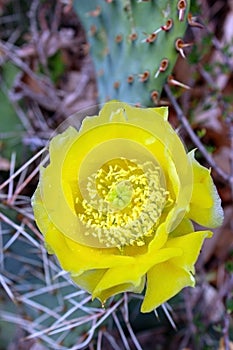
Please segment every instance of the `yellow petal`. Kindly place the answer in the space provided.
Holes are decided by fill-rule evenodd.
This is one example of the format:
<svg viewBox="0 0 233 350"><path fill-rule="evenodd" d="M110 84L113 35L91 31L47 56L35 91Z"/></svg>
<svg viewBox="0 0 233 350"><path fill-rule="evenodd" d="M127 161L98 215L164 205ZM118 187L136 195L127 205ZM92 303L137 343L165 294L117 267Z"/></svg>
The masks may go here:
<svg viewBox="0 0 233 350"><path fill-rule="evenodd" d="M45 239L48 245L52 247L63 269L74 274L79 274L91 269L103 269L118 266L124 266L132 262L135 259L132 257L124 256L120 254L119 250L115 248L109 249L103 249L93 248L79 244L65 236L54 227L52 231L52 229L47 232Z"/></svg>
<svg viewBox="0 0 233 350"><path fill-rule="evenodd" d="M123 265L131 263L134 261L134 257L121 255L120 251L116 248L108 249L96 249L81 245L63 235L51 222L45 209L40 193L40 187L38 187L34 194L32 201L36 223L43 234L48 247L51 247L52 252L56 254L61 265L65 270L76 274L79 274L89 269L102 268L108 268L114 266Z"/></svg>
<svg viewBox="0 0 233 350"><path fill-rule="evenodd" d="M125 116L124 119L133 124L136 120L140 123L144 118L144 120L147 124L151 124L156 121L154 120L157 118L161 119L161 116L164 121L167 121L168 117L168 109L167 107L145 108L141 108L135 107L132 105L127 104L123 102L117 101L110 101L105 104L101 110L100 115L100 117L104 120L106 120L106 115L111 116L120 110L120 109L124 111ZM143 117L142 119L142 115L143 113Z"/></svg>
<svg viewBox="0 0 233 350"><path fill-rule="evenodd" d="M42 202L40 190L40 186L39 184L33 196L31 201L34 213L35 220L41 232L44 234L47 232L51 225L50 221L49 221L47 213ZM41 167L41 172L42 174L43 170Z"/></svg>
<svg viewBox="0 0 233 350"><path fill-rule="evenodd" d="M125 103L116 101L110 101L104 105L98 117L91 118L84 120L82 131L87 131L102 124L111 123L122 123L127 130L127 136L121 135L131 139L134 134L137 140L150 150L157 160L163 170L165 175L168 174L166 178L167 182L168 190L176 192L176 204L174 209L170 214L167 228L170 232L177 225L184 215L191 196L192 188L192 169L183 145L180 139L167 120L168 110L166 107L156 108L149 108L145 109L133 107ZM147 135L147 138L143 138L136 130L126 128L128 125L139 127L152 135ZM102 132L109 134L110 129ZM123 148L127 151L127 146ZM121 137L116 134L115 137ZM101 133L100 127L98 132Z"/></svg>
<svg viewBox="0 0 233 350"><path fill-rule="evenodd" d="M212 228L217 227L221 225L223 220L223 211L221 205L221 200L218 194L215 186L211 177L210 172L208 169L202 166L195 160L194 155L194 151L189 153L190 160L191 159L194 177L193 193L191 199L190 205L187 217L195 221L201 225Z"/></svg>
<svg viewBox="0 0 233 350"><path fill-rule="evenodd" d="M97 298L103 303L110 297L115 295L119 293L125 292L129 292L140 293L143 291L145 283L145 279L143 275L138 285L127 283L115 286L104 290L99 292L98 295L92 297L94 298L92 299Z"/></svg>
<svg viewBox="0 0 233 350"><path fill-rule="evenodd" d="M149 244L148 245L148 251L152 254L156 254L158 250L162 248L166 242L168 238L168 233L166 229L166 225L167 224L164 223L160 224L153 238Z"/></svg>
<svg viewBox="0 0 233 350"><path fill-rule="evenodd" d="M147 274L147 284L145 297L141 307L141 312L149 312L156 308L169 299L175 295L182 289L187 286L195 286L195 281L192 275L180 267L175 265L169 261L167 261L160 264L156 265L149 270Z"/></svg>
<svg viewBox="0 0 233 350"><path fill-rule="evenodd" d="M198 231L169 239L166 243L166 247L174 248L178 248L182 249L182 255L172 258L170 262L188 271L194 272L194 265L199 255L203 242L205 238L209 238L212 236L212 232L208 231Z"/></svg>
<svg viewBox="0 0 233 350"><path fill-rule="evenodd" d="M152 159L159 164L166 179L168 189L174 197L174 207L167 216L166 231L172 231L182 218L189 201L192 177L189 168L189 162L182 144L179 138L166 120L167 109L147 109L143 110L120 103L113 103L109 103L104 107L99 116L84 121L82 131L77 134L71 127L65 134L55 137L50 146L51 158L51 163L43 172L41 184L41 191L44 204L50 220L64 235L81 244L88 244L101 247L100 242L91 235L86 236L86 229L77 217L75 206L76 200L84 198L88 179L102 164L110 159L125 157L129 159L134 159L136 154L138 162L143 162ZM118 122L110 121L113 113L120 118ZM126 121L122 122L124 113L126 113Z"/></svg>
<svg viewBox="0 0 233 350"><path fill-rule="evenodd" d="M62 133L57 135L51 139L49 146L50 162L56 164L62 164L62 162L66 153L69 149L72 144L76 139L78 135L78 133L76 129L70 126Z"/></svg>
<svg viewBox="0 0 233 350"><path fill-rule="evenodd" d="M107 270L105 269L95 269L93 270L89 270L79 275L72 274L71 276L73 281L81 288L92 294L92 293L96 286L99 282Z"/></svg>
<svg viewBox="0 0 233 350"><path fill-rule="evenodd" d="M185 218L184 218L176 228L170 233L169 234L169 239L176 237L185 235L189 233L194 232L194 228L192 223L189 219Z"/></svg>
<svg viewBox="0 0 233 350"><path fill-rule="evenodd" d="M175 248L168 249L162 249L158 251L153 255L149 253L135 258L133 264L128 264L124 266L117 266L107 270L103 277L100 281L93 293L93 296L96 297L105 290L118 285L126 284L130 284L136 286L140 285L141 277L145 275L150 268L154 265L180 255L182 251L179 247Z"/></svg>

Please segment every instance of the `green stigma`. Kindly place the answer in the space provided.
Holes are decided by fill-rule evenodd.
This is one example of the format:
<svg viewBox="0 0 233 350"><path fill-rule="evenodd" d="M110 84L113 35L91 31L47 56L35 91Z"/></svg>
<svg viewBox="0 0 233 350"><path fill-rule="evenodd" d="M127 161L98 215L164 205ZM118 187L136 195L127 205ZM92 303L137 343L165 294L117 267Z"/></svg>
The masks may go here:
<svg viewBox="0 0 233 350"><path fill-rule="evenodd" d="M129 181L122 181L114 185L113 188L111 188L107 196L107 201L110 203L111 207L117 210L121 210L127 207L130 203L132 199L133 195L133 190L132 186Z"/></svg>

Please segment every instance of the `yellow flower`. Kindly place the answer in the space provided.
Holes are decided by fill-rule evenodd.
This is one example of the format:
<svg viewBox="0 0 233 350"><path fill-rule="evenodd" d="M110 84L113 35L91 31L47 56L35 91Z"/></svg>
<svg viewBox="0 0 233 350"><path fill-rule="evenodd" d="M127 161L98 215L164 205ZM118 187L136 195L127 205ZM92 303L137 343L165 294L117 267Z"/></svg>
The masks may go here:
<svg viewBox="0 0 233 350"><path fill-rule="evenodd" d="M41 171L39 184L32 201L36 222L44 236L49 252L56 254L63 269L70 272L72 278L79 286L104 302L107 298L120 292L129 291L140 293L146 288L141 310L148 313L173 296L186 286L194 286L194 266L205 238L212 236L210 231L194 231L191 220L208 227L215 227L221 224L223 216L220 200L208 170L200 165L194 158L194 152L186 153L183 144L167 120L168 108L139 109L120 102L109 102L103 108L98 116L85 118L79 131L71 127L51 140L49 150L51 163Z"/></svg>

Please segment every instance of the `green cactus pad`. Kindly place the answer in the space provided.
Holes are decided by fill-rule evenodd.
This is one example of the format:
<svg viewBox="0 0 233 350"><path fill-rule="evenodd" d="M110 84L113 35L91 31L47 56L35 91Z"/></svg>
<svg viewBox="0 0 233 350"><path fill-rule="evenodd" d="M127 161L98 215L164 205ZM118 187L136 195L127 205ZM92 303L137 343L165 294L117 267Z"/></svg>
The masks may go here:
<svg viewBox="0 0 233 350"><path fill-rule="evenodd" d="M127 0L95 0L91 1L81 0L73 0L74 7L86 31L88 40L90 44L90 51L95 65L99 97L99 102L103 103L110 99L116 99L135 104L146 106L151 106L155 105L164 85L171 73L179 53L180 45L182 46L182 40L178 41L183 36L187 26L187 18L190 4L190 0L149 0L145 1Z"/></svg>

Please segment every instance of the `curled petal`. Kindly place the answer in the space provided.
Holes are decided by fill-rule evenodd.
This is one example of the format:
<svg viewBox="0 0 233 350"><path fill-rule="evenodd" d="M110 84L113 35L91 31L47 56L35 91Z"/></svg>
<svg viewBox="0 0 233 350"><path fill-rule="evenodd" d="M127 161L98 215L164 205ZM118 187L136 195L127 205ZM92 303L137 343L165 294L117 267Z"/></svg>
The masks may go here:
<svg viewBox="0 0 233 350"><path fill-rule="evenodd" d="M175 295L182 289L187 286L195 286L195 281L191 273L176 265L169 261L167 261L156 265L149 270L147 274L147 284L145 296L144 300L141 307L141 310L143 313L151 311Z"/></svg>
<svg viewBox="0 0 233 350"><path fill-rule="evenodd" d="M179 235L176 233L177 237L171 238L166 242L165 247L174 248L180 248L182 252L181 254L155 266L150 269L147 274L147 286L145 298L142 307L142 312L149 312L176 294L182 289L187 286L194 286L195 282L193 275L194 271L194 265L200 252L204 239L212 236L211 231L199 231L197 232L192 232L187 234ZM188 229L188 223L183 222L180 226L180 228L186 226Z"/></svg>
<svg viewBox="0 0 233 350"><path fill-rule="evenodd" d="M143 291L145 284L145 276L142 276L140 280L139 279L138 284L128 283L120 284L110 288L99 291L97 296L99 300L103 303L110 297L119 293L125 292L129 292L140 293ZM92 294L93 298L95 297L95 294Z"/></svg>
<svg viewBox="0 0 233 350"><path fill-rule="evenodd" d="M73 274L71 276L73 280L79 287L84 289L88 292L92 294L96 286L103 277L107 270L108 269L94 269L92 270L88 270L84 272L79 275Z"/></svg>
<svg viewBox="0 0 233 350"><path fill-rule="evenodd" d="M134 285L135 287L139 285L141 280L141 276L145 275L148 270L155 264L165 261L173 257L181 255L181 248L167 248L159 250L153 258L151 254L146 254L135 258L134 263L128 265L115 267L108 270L98 284L95 289L93 293L94 297L99 297L100 294L105 290L112 287L116 287L118 285L127 284Z"/></svg>
<svg viewBox="0 0 233 350"><path fill-rule="evenodd" d="M194 178L193 191L187 216L199 224L208 227L213 228L217 227L221 225L223 221L223 210L221 206L221 200L218 194L210 174L210 170L202 166L195 160L194 155L194 151L189 152L189 158L191 159L193 171Z"/></svg>
<svg viewBox="0 0 233 350"><path fill-rule="evenodd" d="M198 231L190 233L183 235L177 237L169 239L166 244L166 247L172 248L178 247L182 249L182 253L180 256L172 258L170 261L174 264L188 271L192 271L194 274L194 265L199 255L203 242L205 238L209 238L212 236L212 232L208 231Z"/></svg>

